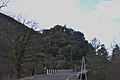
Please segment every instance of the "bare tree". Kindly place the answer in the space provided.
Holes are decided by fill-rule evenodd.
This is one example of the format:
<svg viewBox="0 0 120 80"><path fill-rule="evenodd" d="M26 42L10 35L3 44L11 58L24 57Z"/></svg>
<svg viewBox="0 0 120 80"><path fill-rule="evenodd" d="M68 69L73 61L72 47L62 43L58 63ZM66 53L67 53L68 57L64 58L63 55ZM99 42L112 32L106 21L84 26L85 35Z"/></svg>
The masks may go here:
<svg viewBox="0 0 120 80"><path fill-rule="evenodd" d="M9 1L10 0L0 0L0 9L7 6L7 5Z"/></svg>
<svg viewBox="0 0 120 80"><path fill-rule="evenodd" d="M101 45L100 40L96 39L98 38L93 38L91 41L92 46L94 47L96 52L97 52Z"/></svg>
<svg viewBox="0 0 120 80"><path fill-rule="evenodd" d="M114 49L116 44L118 44L118 39L114 37L111 43L110 44L111 49Z"/></svg>
<svg viewBox="0 0 120 80"><path fill-rule="evenodd" d="M36 31L39 31L40 29L39 23L34 20L30 20L25 16L18 14L17 14L10 12L6 12L5 14L16 20L21 23L30 28Z"/></svg>

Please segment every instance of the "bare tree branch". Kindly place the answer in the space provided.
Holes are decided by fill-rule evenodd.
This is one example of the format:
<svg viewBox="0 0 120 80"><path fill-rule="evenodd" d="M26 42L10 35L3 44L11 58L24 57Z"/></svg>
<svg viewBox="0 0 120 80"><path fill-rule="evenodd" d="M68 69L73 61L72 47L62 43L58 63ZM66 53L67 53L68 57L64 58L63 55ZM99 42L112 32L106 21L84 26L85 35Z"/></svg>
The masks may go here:
<svg viewBox="0 0 120 80"><path fill-rule="evenodd" d="M0 53L0 57L3 57L13 61L14 59L8 56L4 55L1 55Z"/></svg>
<svg viewBox="0 0 120 80"><path fill-rule="evenodd" d="M0 0L0 10L2 7L6 7L9 1L10 0Z"/></svg>

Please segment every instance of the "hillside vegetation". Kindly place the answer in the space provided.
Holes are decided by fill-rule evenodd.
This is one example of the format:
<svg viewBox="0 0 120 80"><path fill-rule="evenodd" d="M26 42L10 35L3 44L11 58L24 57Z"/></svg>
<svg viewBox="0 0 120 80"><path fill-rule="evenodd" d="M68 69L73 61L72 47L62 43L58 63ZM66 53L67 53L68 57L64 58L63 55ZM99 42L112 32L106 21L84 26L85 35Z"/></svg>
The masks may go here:
<svg viewBox="0 0 120 80"><path fill-rule="evenodd" d="M10 78L6 80L12 80L16 78L20 78L25 76L29 76L38 74L42 74L44 73L44 69L45 67L49 69L71 69L71 68L77 71L80 70L81 62L81 57L85 55L85 59L87 67L88 73L87 72L88 80L119 80L120 78L120 67L119 63L120 59L120 50L119 45L115 44L116 45L113 49L112 51L112 55L109 55L109 54L104 44L96 44L98 39L94 39L93 38L92 43L88 43L88 42L85 38L83 33L79 31L76 31L70 28L67 28L67 26L55 25L53 28L49 29L45 29L41 31L35 31L31 28L30 28L19 22L10 17L0 13L0 80L5 80L3 79Z"/></svg>
<svg viewBox="0 0 120 80"><path fill-rule="evenodd" d="M0 75L1 77L6 76L15 76L19 78L23 76L38 74L39 74L43 73L43 68L46 67L52 69L72 68L75 68L76 65L80 65L81 56L84 55L86 56L86 51L88 43L85 39L84 34L78 31L74 31L73 29L68 28L65 26L57 25L50 29L45 29L41 31L43 32L37 32L30 28L29 28L13 19L10 17L0 13L0 56Z"/></svg>

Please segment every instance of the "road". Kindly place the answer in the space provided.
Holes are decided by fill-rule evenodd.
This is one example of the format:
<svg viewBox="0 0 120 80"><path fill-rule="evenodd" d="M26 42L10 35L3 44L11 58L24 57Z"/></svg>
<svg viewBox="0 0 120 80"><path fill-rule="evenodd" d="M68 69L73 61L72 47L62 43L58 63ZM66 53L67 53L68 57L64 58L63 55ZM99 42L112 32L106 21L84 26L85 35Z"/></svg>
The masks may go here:
<svg viewBox="0 0 120 80"><path fill-rule="evenodd" d="M22 80L65 80L71 75L75 74L76 73L72 73L66 72L68 73L60 73L49 75L44 75L32 77L25 79Z"/></svg>

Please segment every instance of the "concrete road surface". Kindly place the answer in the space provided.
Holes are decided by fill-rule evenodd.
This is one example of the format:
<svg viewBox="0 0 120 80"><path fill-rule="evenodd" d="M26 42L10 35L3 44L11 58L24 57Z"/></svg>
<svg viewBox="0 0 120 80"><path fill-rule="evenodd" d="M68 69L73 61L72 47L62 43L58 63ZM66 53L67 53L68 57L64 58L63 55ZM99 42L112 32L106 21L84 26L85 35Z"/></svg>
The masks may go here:
<svg viewBox="0 0 120 80"><path fill-rule="evenodd" d="M76 74L74 72L72 73L67 72L65 73L60 73L48 75L44 75L38 76L30 77L26 79L21 79L24 80L65 80L70 76Z"/></svg>

